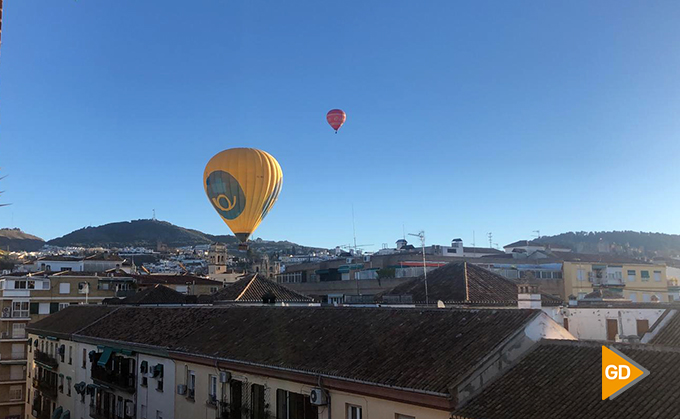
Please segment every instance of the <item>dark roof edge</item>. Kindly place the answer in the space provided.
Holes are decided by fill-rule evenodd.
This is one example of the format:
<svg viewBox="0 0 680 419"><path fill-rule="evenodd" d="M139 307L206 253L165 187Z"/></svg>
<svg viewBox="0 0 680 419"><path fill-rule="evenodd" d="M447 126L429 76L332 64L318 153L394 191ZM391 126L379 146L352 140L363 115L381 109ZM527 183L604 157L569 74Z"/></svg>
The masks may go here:
<svg viewBox="0 0 680 419"><path fill-rule="evenodd" d="M603 346L612 346L618 349L628 349L667 353L680 353L680 348L663 345L636 343L608 342L589 340L579 340L575 341L554 339L542 339L540 342L541 345L554 346L569 346L591 348L600 348Z"/></svg>

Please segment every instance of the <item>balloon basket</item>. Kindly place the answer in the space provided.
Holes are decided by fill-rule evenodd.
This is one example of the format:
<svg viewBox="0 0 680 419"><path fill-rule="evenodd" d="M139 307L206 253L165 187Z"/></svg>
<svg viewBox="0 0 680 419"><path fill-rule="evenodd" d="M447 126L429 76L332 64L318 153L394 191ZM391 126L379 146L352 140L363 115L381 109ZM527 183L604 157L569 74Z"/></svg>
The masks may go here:
<svg viewBox="0 0 680 419"><path fill-rule="evenodd" d="M243 251L249 250L248 249L248 244L246 243L240 243L238 246L238 250Z"/></svg>

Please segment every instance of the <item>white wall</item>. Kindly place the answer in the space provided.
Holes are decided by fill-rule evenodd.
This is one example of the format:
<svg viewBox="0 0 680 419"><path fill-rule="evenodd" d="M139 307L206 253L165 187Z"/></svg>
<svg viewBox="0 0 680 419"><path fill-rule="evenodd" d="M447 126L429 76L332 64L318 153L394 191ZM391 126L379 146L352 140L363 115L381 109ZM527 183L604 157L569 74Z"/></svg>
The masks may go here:
<svg viewBox="0 0 680 419"><path fill-rule="evenodd" d="M157 357L140 353L137 358L137 386L136 419L142 419L142 405L146 406L146 415L147 419L155 419L157 410L162 411L164 419L174 419L176 386L175 373L175 363L170 359ZM152 377L151 371L156 364L163 364L163 391L157 391L157 379ZM147 374L143 374L139 371L143 361L147 361L149 369ZM146 387L142 386L142 377L146 375L148 381Z"/></svg>
<svg viewBox="0 0 680 419"><path fill-rule="evenodd" d="M563 324L563 319L568 317L568 328L571 333L580 340L597 340L606 341L607 337L606 324L606 319L618 319L619 335L629 336L637 334L637 324L636 320L648 320L650 329L654 323L663 313L666 309L654 308L641 308L637 309L627 308L585 308L570 307L566 308L562 308L555 319L558 323Z"/></svg>

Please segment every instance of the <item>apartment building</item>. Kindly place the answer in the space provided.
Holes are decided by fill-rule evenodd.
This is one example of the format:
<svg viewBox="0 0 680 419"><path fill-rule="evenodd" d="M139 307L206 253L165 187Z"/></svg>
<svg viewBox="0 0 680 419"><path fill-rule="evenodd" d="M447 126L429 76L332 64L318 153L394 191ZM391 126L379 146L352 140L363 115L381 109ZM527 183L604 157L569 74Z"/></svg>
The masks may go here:
<svg viewBox="0 0 680 419"><path fill-rule="evenodd" d="M31 374L28 402L30 418L55 417L91 417L96 419L201 418L263 419L273 417L290 419L369 418L382 419L449 418L456 406L481 391L493 377L503 372L541 339L574 339L570 334L540 310L435 310L297 307L187 307L73 306L29 326Z"/></svg>
<svg viewBox="0 0 680 419"><path fill-rule="evenodd" d="M19 416L23 418L26 390L27 346L28 338L25 332L26 324L30 321L36 321L71 305L78 304L100 304L104 299L112 297L123 290L131 289L133 279L120 271L104 273L76 271L64 271L56 273L46 272L33 273L17 272L0 277L0 418Z"/></svg>

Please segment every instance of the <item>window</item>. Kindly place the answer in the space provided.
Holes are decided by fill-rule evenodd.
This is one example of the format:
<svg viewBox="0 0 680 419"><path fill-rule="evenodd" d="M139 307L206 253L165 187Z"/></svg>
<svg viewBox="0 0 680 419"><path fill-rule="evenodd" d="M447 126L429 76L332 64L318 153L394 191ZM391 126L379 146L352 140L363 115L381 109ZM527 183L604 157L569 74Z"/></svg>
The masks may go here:
<svg viewBox="0 0 680 419"><path fill-rule="evenodd" d="M27 287L27 281L23 280L19 281L15 281L14 283L15 285L14 288L17 289L26 289Z"/></svg>
<svg viewBox="0 0 680 419"><path fill-rule="evenodd" d="M71 377L67 377L66 379L67 383L67 396L71 397Z"/></svg>
<svg viewBox="0 0 680 419"><path fill-rule="evenodd" d="M157 410L156 413L156 419L163 419L162 412L159 410Z"/></svg>
<svg viewBox="0 0 680 419"><path fill-rule="evenodd" d="M187 397L191 399L195 399L195 388L196 380L195 371L189 370L188 369L187 382Z"/></svg>
<svg viewBox="0 0 680 419"><path fill-rule="evenodd" d="M58 310L60 311L68 307L69 307L70 303L59 303Z"/></svg>
<svg viewBox="0 0 680 419"><path fill-rule="evenodd" d="M317 406L313 406L310 401L308 396L279 389L277 392L277 419L318 419L318 410Z"/></svg>
<svg viewBox="0 0 680 419"><path fill-rule="evenodd" d="M231 380L230 385L230 417L237 418L241 418L242 406L243 401L242 398L242 382L235 380Z"/></svg>
<svg viewBox="0 0 680 419"><path fill-rule="evenodd" d="M637 331L637 335L641 338L649 329L649 320L645 319L640 320L639 318L638 320L636 320Z"/></svg>
<svg viewBox="0 0 680 419"><path fill-rule="evenodd" d="M585 269L577 269L577 277L578 281L584 281L585 279Z"/></svg>
<svg viewBox="0 0 680 419"><path fill-rule="evenodd" d="M50 303L39 303L38 314L50 314Z"/></svg>
<svg viewBox="0 0 680 419"><path fill-rule="evenodd" d="M12 306L12 317L30 317L29 311L30 307L28 301L13 301Z"/></svg>
<svg viewBox="0 0 680 419"><path fill-rule="evenodd" d="M70 283L60 283L59 286L59 293L62 294L69 294L70 292Z"/></svg>
<svg viewBox="0 0 680 419"><path fill-rule="evenodd" d="M217 400L217 376L215 375L210 374L209 377L208 383L209 389L208 388L209 397L209 401L214 402Z"/></svg>
<svg viewBox="0 0 680 419"><path fill-rule="evenodd" d="M24 323L13 323L12 330L12 337L15 338L26 338L26 334L25 330L26 324Z"/></svg>
<svg viewBox="0 0 680 419"><path fill-rule="evenodd" d="M265 419L265 399L264 397L265 389L263 385L253 384L251 387L251 412L250 419Z"/></svg>
<svg viewBox="0 0 680 419"><path fill-rule="evenodd" d="M72 365L73 346L69 346L69 353L68 360L69 358L68 364L71 365Z"/></svg>
<svg viewBox="0 0 680 419"><path fill-rule="evenodd" d="M362 417L362 408L359 406L347 404L346 407L346 419L361 419Z"/></svg>
<svg viewBox="0 0 680 419"><path fill-rule="evenodd" d="M210 289L210 293L214 293L218 291L218 287L211 287Z"/></svg>
<svg viewBox="0 0 680 419"><path fill-rule="evenodd" d="M643 299L642 297L643 302L650 302L651 300L650 294L644 293L642 295Z"/></svg>
<svg viewBox="0 0 680 419"><path fill-rule="evenodd" d="M633 292L631 294L630 292L629 298L631 302L637 302L637 294Z"/></svg>
<svg viewBox="0 0 680 419"><path fill-rule="evenodd" d="M650 277L649 272L650 271L642 270L641 273L641 277L642 281L648 281Z"/></svg>
<svg viewBox="0 0 680 419"><path fill-rule="evenodd" d="M142 376L141 382L141 386L146 387L148 386L148 377L146 376Z"/></svg>
<svg viewBox="0 0 680 419"><path fill-rule="evenodd" d="M86 369L87 365L87 355L85 347L82 351L82 363L81 367L84 369Z"/></svg>
<svg viewBox="0 0 680 419"><path fill-rule="evenodd" d="M628 281L630 282L634 282L636 279L636 271L634 270L629 270L627 271Z"/></svg>
<svg viewBox="0 0 680 419"><path fill-rule="evenodd" d="M64 393L64 377L65 376L61 375L59 377L59 391L60 393Z"/></svg>
<svg viewBox="0 0 680 419"><path fill-rule="evenodd" d="M584 292L579 292L577 297L578 299L579 300L583 300L587 294Z"/></svg>
<svg viewBox="0 0 680 419"><path fill-rule="evenodd" d="M569 328L569 320L566 316L563 320L563 326L568 332Z"/></svg>
<svg viewBox="0 0 680 419"><path fill-rule="evenodd" d="M147 419L147 406L143 404L141 406L141 419Z"/></svg>
<svg viewBox="0 0 680 419"><path fill-rule="evenodd" d="M661 280L661 271L655 271L653 272L654 276L654 281L656 282L660 282Z"/></svg>

